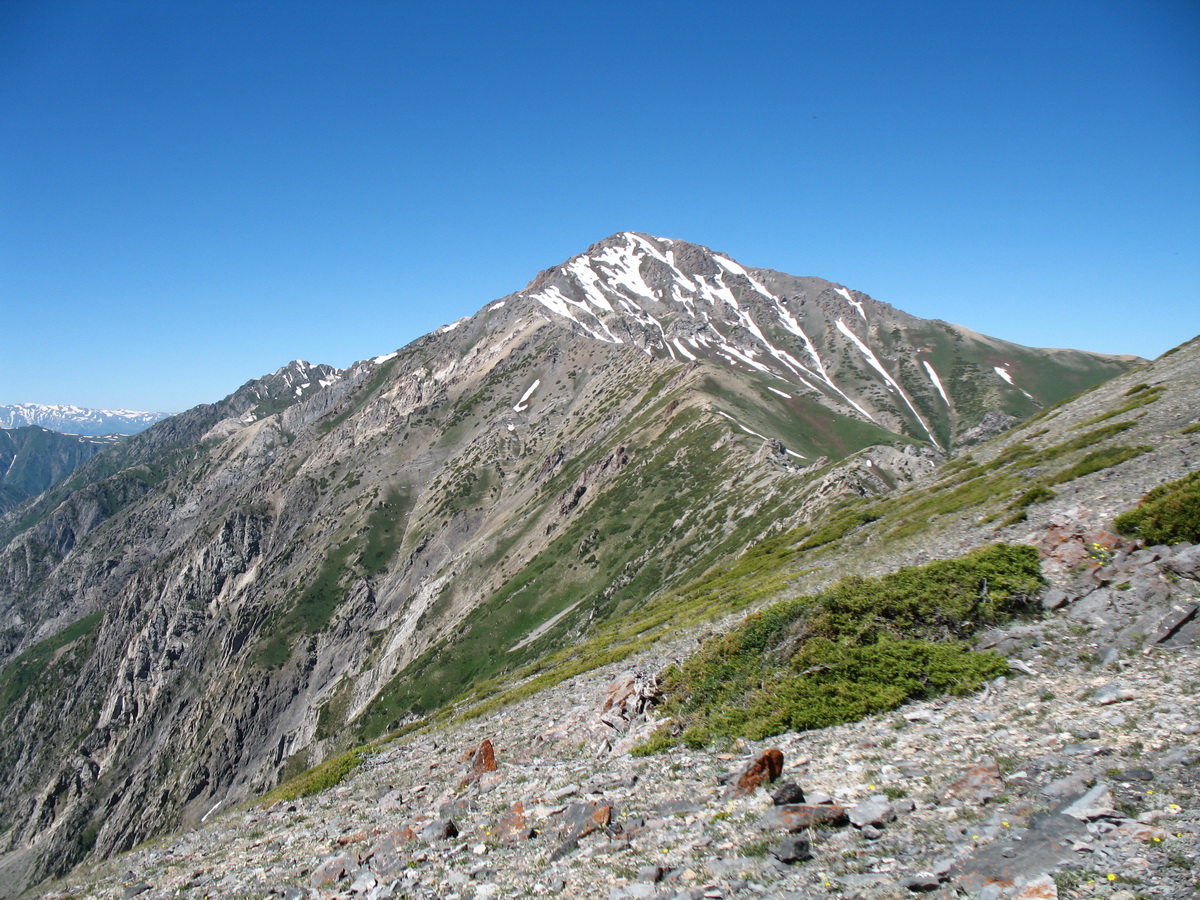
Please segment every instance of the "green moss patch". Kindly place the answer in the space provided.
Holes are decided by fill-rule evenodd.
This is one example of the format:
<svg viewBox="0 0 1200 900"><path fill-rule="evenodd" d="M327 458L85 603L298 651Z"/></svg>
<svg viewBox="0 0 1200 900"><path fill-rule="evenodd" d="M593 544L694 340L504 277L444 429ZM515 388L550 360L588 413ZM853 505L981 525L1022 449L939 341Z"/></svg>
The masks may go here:
<svg viewBox="0 0 1200 900"><path fill-rule="evenodd" d="M1118 407L1084 421L1081 425L1085 426L1095 424L1150 404L1160 399L1166 387L1140 384L1126 392L1127 400Z"/></svg>

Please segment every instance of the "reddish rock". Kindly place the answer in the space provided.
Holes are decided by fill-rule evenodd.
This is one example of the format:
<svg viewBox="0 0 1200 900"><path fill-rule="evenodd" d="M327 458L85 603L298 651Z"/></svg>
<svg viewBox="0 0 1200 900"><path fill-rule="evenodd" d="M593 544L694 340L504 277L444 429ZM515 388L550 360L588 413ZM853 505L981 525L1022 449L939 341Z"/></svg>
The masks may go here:
<svg viewBox="0 0 1200 900"><path fill-rule="evenodd" d="M472 775L477 776L487 772L496 771L498 767L496 762L494 748L489 739L484 739L473 756L472 767Z"/></svg>
<svg viewBox="0 0 1200 900"><path fill-rule="evenodd" d="M533 837L534 831L528 825L522 800L517 800L504 815L497 824L496 835L499 840L506 843L515 843Z"/></svg>
<svg viewBox="0 0 1200 900"><path fill-rule="evenodd" d="M490 739L485 738L481 743L472 756L471 770L460 786L464 786L479 779L485 773L497 771L498 767L495 756L494 748Z"/></svg>
<svg viewBox="0 0 1200 900"><path fill-rule="evenodd" d="M733 782L732 791L733 796L747 796L764 784L775 781L782 773L784 760L782 751L776 747L764 751L761 755L746 766Z"/></svg>
<svg viewBox="0 0 1200 900"><path fill-rule="evenodd" d="M1128 838L1145 843L1160 842L1167 839L1171 836L1170 832L1154 826L1134 821L1130 821L1116 827L1116 833Z"/></svg>
<svg viewBox="0 0 1200 900"><path fill-rule="evenodd" d="M793 833L820 825L838 826L847 824L848 816L846 808L840 805L826 804L817 805L809 804L785 804L773 807L764 817L764 823L770 826L783 828Z"/></svg>
<svg viewBox="0 0 1200 900"><path fill-rule="evenodd" d="M1094 570L1099 568L1127 543L1119 536L1105 530L1092 528L1085 524L1095 517L1091 510L1076 506L1052 520L1037 543L1045 571L1053 572L1069 572L1085 564Z"/></svg>
<svg viewBox="0 0 1200 900"><path fill-rule="evenodd" d="M629 673L625 673L612 683L607 690L605 698L601 708L601 714L615 708L619 710L623 709L626 702L636 695L636 682L634 676Z"/></svg>
<svg viewBox="0 0 1200 900"><path fill-rule="evenodd" d="M985 757L959 777L945 786L938 797L945 802L954 800L978 803L984 803L1000 795L1004 790L1004 784L997 763L991 757Z"/></svg>
<svg viewBox="0 0 1200 900"><path fill-rule="evenodd" d="M1058 896L1057 885L1051 876L1043 874L1031 879L1014 895L1014 900L1057 900Z"/></svg>
<svg viewBox="0 0 1200 900"><path fill-rule="evenodd" d="M319 887L336 882L357 868L357 859L344 855L339 855L328 859L321 863L313 873L311 877L311 883L313 887Z"/></svg>
<svg viewBox="0 0 1200 900"><path fill-rule="evenodd" d="M598 830L607 829L612 822L614 811L611 804L599 802L576 802L571 804L563 811L559 832L560 837L564 842L575 841Z"/></svg>

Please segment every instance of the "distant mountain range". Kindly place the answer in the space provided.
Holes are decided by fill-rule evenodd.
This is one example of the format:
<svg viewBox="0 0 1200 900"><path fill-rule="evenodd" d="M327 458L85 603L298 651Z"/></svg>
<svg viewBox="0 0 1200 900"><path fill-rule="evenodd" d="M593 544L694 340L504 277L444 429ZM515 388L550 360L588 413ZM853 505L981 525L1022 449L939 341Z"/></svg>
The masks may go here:
<svg viewBox="0 0 1200 900"><path fill-rule="evenodd" d="M93 436L116 434L129 435L139 433L155 423L170 416L168 412L149 412L125 410L106 410L85 408L69 405L49 405L29 403L0 405L0 427L13 428L28 426L37 426L60 433Z"/></svg>
<svg viewBox="0 0 1200 900"><path fill-rule="evenodd" d="M886 494L932 471L954 454L1074 394L1145 363L1138 358L1022 347L943 322L919 319L837 283L746 266L699 245L627 231L541 273L526 287L393 352L338 369L296 361L216 402L175 415L101 452L0 521L0 719L0 765L8 784L0 799L0 883L25 884L93 854L108 855L255 795L339 751L452 705L470 693L640 614L790 528L815 522L848 498ZM697 611L721 593L694 595Z"/></svg>

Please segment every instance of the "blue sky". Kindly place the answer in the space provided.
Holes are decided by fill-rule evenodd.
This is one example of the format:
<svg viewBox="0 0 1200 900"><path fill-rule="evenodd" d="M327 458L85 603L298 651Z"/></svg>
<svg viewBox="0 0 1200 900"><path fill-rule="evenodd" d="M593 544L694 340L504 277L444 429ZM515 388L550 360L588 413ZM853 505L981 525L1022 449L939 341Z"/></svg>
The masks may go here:
<svg viewBox="0 0 1200 900"><path fill-rule="evenodd" d="M174 410L213 400L296 357L338 365L390 351L513 290L607 234L629 229L707 244L749 265L832 279L920 316L950 320L1019 343L1155 356L1200 331L1200 6L1194 0L1043 2L578 2L122 2L118 0L5 0L0 15L0 401Z"/></svg>

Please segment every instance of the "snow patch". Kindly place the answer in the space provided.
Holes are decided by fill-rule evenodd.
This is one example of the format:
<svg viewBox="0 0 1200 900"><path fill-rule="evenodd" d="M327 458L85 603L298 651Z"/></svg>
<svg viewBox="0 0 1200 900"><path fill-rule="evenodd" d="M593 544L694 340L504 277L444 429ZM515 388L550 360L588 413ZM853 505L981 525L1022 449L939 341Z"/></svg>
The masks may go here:
<svg viewBox="0 0 1200 900"><path fill-rule="evenodd" d="M673 344L680 354L689 360L694 361L698 358L685 348L681 342L677 339L672 339L671 343Z"/></svg>
<svg viewBox="0 0 1200 900"><path fill-rule="evenodd" d="M893 390L903 399L934 445L941 448L928 425L903 390L882 365L869 347L844 324L843 320L839 318L836 323L836 327L848 338L853 342L866 359L869 365L877 371L884 379L887 386Z"/></svg>
<svg viewBox="0 0 1200 900"><path fill-rule="evenodd" d="M792 395L786 393L782 391L776 389L772 387L768 387L769 390L784 398L789 399L793 399Z"/></svg>
<svg viewBox="0 0 1200 900"><path fill-rule="evenodd" d="M746 433L766 441L771 440L765 436L748 428L728 414L720 410L716 410L717 413L735 424L739 428ZM784 449L787 453L800 459L806 459L803 455Z"/></svg>
<svg viewBox="0 0 1200 900"><path fill-rule="evenodd" d="M516 651L531 643L555 625L580 604L584 600L580 599L549 619L516 644L509 648L507 652L511 653Z"/></svg>
<svg viewBox="0 0 1200 900"><path fill-rule="evenodd" d="M572 300L564 295L558 287L552 285L543 291L532 295L532 299L536 300L552 312L577 324L592 337L605 342L619 344L624 342L612 334L602 320L589 309L588 304ZM572 308L592 317L603 333L596 330L572 314Z"/></svg>
<svg viewBox="0 0 1200 900"><path fill-rule="evenodd" d="M758 437L764 440L769 440L765 436L748 428L739 422L733 417L717 409L718 414L726 418L735 424L739 428L750 435Z"/></svg>
<svg viewBox="0 0 1200 900"><path fill-rule="evenodd" d="M540 379L536 379L525 392L517 403L512 409L516 412L522 412L528 409L527 401L534 392L540 386Z"/></svg>
<svg viewBox="0 0 1200 900"><path fill-rule="evenodd" d="M994 366L994 371L1006 382L1010 385L1014 384L1013 380L1006 370L1006 367Z"/></svg>
<svg viewBox="0 0 1200 900"><path fill-rule="evenodd" d="M950 402L945 391L942 383L938 374L931 364L925 360L921 361L934 386L946 404L950 406Z"/></svg>
<svg viewBox="0 0 1200 900"><path fill-rule="evenodd" d="M778 299L772 294L761 284L749 274L750 273L737 263L722 256L714 254L713 259L720 265L732 273L745 277L750 284L758 293L771 300L778 301Z"/></svg>
<svg viewBox="0 0 1200 900"><path fill-rule="evenodd" d="M834 291L842 296L855 308L862 319L866 322L867 318L861 301L855 300L847 290L843 288L835 288Z"/></svg>
<svg viewBox="0 0 1200 900"><path fill-rule="evenodd" d="M376 357L371 360L372 363L379 365L385 363L398 356L399 351L394 351L392 353Z"/></svg>

